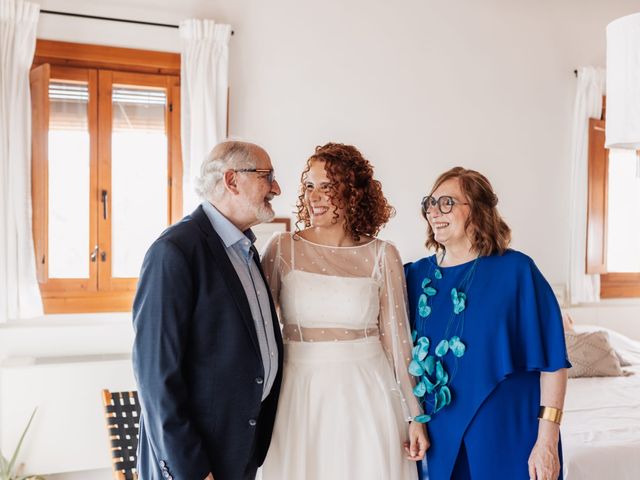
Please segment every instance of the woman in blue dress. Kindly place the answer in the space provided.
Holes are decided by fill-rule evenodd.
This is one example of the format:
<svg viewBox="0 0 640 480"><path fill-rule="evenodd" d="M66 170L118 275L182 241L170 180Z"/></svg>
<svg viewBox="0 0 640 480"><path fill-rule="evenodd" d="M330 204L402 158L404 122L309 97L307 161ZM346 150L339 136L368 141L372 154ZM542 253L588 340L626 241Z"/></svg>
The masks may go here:
<svg viewBox="0 0 640 480"><path fill-rule="evenodd" d="M427 423L431 444L426 460L417 465L422 478L431 480L462 479L484 480L507 479L557 480L562 472L559 428L566 387L568 362L559 307L551 289L531 258L508 247L511 236L510 230L497 211L498 200L487 178L475 171L457 167L442 174L422 202L422 212L428 223L427 248L435 249L436 254L405 266L415 347L409 370L418 382L414 392L423 402L425 414L414 420Z"/></svg>

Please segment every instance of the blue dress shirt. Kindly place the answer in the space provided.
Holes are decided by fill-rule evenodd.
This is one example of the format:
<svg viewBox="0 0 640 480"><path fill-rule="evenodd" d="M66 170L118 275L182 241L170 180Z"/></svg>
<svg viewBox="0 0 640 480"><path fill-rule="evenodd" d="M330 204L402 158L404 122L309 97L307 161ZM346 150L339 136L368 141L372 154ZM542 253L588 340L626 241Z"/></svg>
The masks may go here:
<svg viewBox="0 0 640 480"><path fill-rule="evenodd" d="M278 369L278 351L273 326L268 292L257 265L253 258L255 250L253 244L256 238L251 229L242 232L209 202L205 200L202 205L204 211L216 232L220 237L225 247L226 252L242 284L249 303L257 334L264 370L264 384L262 400L266 398L272 388Z"/></svg>

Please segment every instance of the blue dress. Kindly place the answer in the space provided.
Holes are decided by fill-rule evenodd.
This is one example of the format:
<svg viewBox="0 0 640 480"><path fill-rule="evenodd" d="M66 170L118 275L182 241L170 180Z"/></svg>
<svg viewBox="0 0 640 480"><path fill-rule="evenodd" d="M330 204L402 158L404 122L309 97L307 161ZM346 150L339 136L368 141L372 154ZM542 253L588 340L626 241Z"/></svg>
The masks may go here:
<svg viewBox="0 0 640 480"><path fill-rule="evenodd" d="M425 395L425 412L433 415L427 426L431 443L425 462L418 465L421 478L433 480L460 480L529 479L527 461L537 437L540 400L540 372L570 367L567 357L560 308L549 285L530 257L513 250L508 250L502 255L493 255L453 267L437 267L435 255L405 266L412 326L418 337L427 337L430 342L430 356L441 340L457 335L466 348L460 358L450 352L436 359L442 362L450 395L446 405L434 413L433 396ZM463 291L466 296L464 310L458 314L453 313L452 288ZM432 287L427 303L431 311L425 318L424 287Z"/></svg>

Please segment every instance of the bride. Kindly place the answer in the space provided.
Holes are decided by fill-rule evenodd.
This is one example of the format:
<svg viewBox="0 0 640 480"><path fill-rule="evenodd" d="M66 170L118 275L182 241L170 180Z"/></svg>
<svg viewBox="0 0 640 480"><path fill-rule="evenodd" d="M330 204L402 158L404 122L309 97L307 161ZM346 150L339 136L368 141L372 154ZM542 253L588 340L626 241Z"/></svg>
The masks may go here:
<svg viewBox="0 0 640 480"><path fill-rule="evenodd" d="M429 445L424 425L411 420L422 413L412 390L414 386L407 370L412 348L406 309L406 290L401 260L395 246L374 237L393 213L382 192L380 182L373 179L373 168L354 146L330 143L316 148L301 176L301 191L297 205L299 222L306 228L293 234L287 233L273 237L261 261L275 301L279 306L285 344L283 383L271 445L262 472L263 480L372 480L401 480L418 478L415 461L422 460Z"/></svg>

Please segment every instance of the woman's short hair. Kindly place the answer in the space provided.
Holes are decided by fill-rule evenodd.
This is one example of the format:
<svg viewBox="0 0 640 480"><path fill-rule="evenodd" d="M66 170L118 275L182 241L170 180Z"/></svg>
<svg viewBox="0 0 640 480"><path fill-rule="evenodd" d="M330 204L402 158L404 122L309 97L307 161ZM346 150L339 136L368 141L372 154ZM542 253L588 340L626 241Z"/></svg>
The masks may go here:
<svg viewBox="0 0 640 480"><path fill-rule="evenodd" d="M482 256L489 255L494 253L503 254L509 246L511 239L511 231L509 227L500 215L497 209L498 199L489 180L479 172L461 167L455 167L440 175L435 182L431 190L431 194L442 184L451 179L458 179L461 190L469 203L470 213L465 224L465 228L474 249ZM428 223L426 247L437 251L444 250L444 246L435 241L433 229Z"/></svg>
<svg viewBox="0 0 640 480"><path fill-rule="evenodd" d="M228 140L217 144L211 151L201 165L200 174L195 180L195 192L202 198L216 200L220 198L224 191L223 175L225 171L234 169L251 168L256 168L255 151L261 148L253 143L232 140Z"/></svg>
<svg viewBox="0 0 640 480"><path fill-rule="evenodd" d="M322 146L317 146L314 153L307 161L306 166L301 175L301 186L297 204L297 227L301 222L306 228L311 225L309 212L305 203L305 191L304 182L313 162L324 162L327 175L331 183L329 195L335 207L343 208L345 212L345 230L355 242L359 241L361 236L375 236L395 213L394 208L389 205L382 191L381 183L373 178L373 168L369 161L365 159L359 150L354 146L336 143L328 143ZM337 223L338 215L334 209L333 221Z"/></svg>

